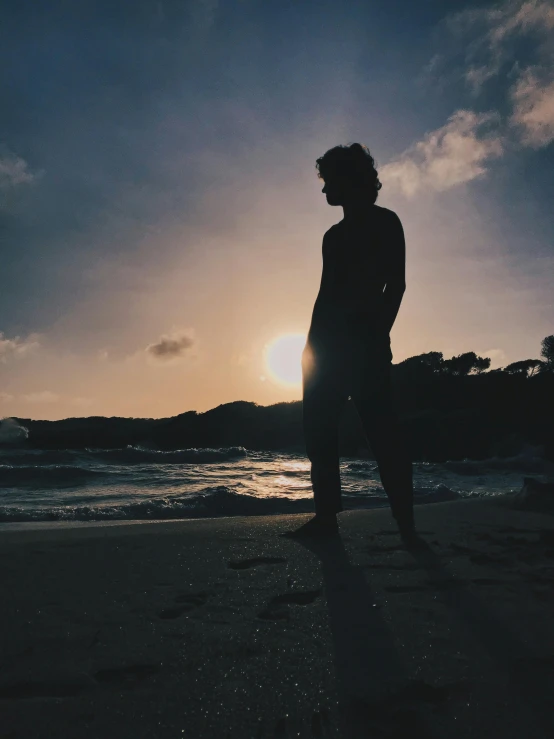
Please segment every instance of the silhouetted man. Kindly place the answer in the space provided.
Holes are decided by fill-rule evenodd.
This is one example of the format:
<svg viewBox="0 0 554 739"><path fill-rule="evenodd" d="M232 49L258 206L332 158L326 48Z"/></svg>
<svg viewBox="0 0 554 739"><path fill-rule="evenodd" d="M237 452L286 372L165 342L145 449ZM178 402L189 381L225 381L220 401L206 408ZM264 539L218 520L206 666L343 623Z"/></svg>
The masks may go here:
<svg viewBox="0 0 554 739"><path fill-rule="evenodd" d="M302 359L303 379L303 418L306 447L310 462L316 516L291 535L298 536L329 535L338 531L336 514L342 510L338 444L338 425L343 406L350 395L360 416L366 436L375 456L383 485L402 536L408 539L415 536L413 510L412 466L391 401L391 352L389 335L397 315L405 289L405 243L402 225L396 213L374 204L381 186L372 156L365 146L355 143L349 146L336 146L317 160L318 175L325 183L323 190L330 205L344 207L344 218L325 233L322 246L323 258L322 278Z"/></svg>

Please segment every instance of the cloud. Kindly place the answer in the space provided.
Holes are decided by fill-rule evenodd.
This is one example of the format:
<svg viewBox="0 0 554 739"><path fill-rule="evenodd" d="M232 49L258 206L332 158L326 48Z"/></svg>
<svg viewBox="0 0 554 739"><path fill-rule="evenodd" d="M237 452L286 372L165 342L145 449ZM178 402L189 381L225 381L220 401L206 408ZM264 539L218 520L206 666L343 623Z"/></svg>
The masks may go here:
<svg viewBox="0 0 554 739"><path fill-rule="evenodd" d="M22 185L33 183L40 174L31 172L26 161L4 147L0 151L0 191L5 192Z"/></svg>
<svg viewBox="0 0 554 739"><path fill-rule="evenodd" d="M46 404L59 402L60 396L55 393L46 390L28 394L22 396L22 398L25 402L34 403L46 403Z"/></svg>
<svg viewBox="0 0 554 739"><path fill-rule="evenodd" d="M490 130L490 124L497 123L497 115L489 113L478 113L468 110L459 110L450 117L445 125L429 133L425 137L407 150L397 159L389 163L380 169L379 175L384 184L393 189L399 190L409 198L422 189L445 190L485 175L489 161L500 156L503 151L502 138L495 132Z"/></svg>
<svg viewBox="0 0 554 739"><path fill-rule="evenodd" d="M92 398L86 397L75 397L70 400L71 404L82 408L91 406L94 402Z"/></svg>
<svg viewBox="0 0 554 739"><path fill-rule="evenodd" d="M476 24L481 23L481 32L468 55L469 59L481 52L481 64L470 64L465 74L466 80L474 89L478 89L484 82L500 73L508 62L511 66L507 79L512 81L508 91L508 100L512 107L509 122L518 138L519 145L539 148L550 144L554 139L554 0L512 0L503 5L488 9L470 11L470 28L475 28ZM534 41L526 50L515 45L530 36Z"/></svg>
<svg viewBox="0 0 554 739"><path fill-rule="evenodd" d="M512 89L511 96L513 103L513 113L511 119L512 124L521 128L521 140L523 144L531 147L538 148L545 146L554 140L554 74L547 80L540 78L540 71L528 68L522 75Z"/></svg>
<svg viewBox="0 0 554 739"><path fill-rule="evenodd" d="M6 363L9 359L22 357L28 354L34 350L40 345L38 339L38 334L32 334L26 339L21 339L18 335L12 339L5 338L3 333L0 331L0 363Z"/></svg>
<svg viewBox="0 0 554 739"><path fill-rule="evenodd" d="M542 33L554 28L554 4L549 0L512 0L501 6L485 11L491 27L489 33L490 42L492 46L496 46L505 41L507 37L514 33L527 33L531 31L538 31Z"/></svg>
<svg viewBox="0 0 554 739"><path fill-rule="evenodd" d="M145 348L146 353L157 361L166 362L182 359L186 354L195 344L195 339L191 330L179 330L161 336L158 342L149 345Z"/></svg>
<svg viewBox="0 0 554 739"><path fill-rule="evenodd" d="M554 141L554 8L554 0L510 0L503 4L485 8L469 9L446 16L441 26L450 32L449 40L457 39L463 55L463 77L474 93L479 92L484 84L510 65L506 78L505 90L510 110L504 121L498 111L481 113L466 109L456 111L441 128L426 134L422 139L379 171L383 183L409 197L424 189L441 191L486 175L490 161L503 156L506 141L525 147L541 148ZM436 69L455 54L434 54L427 68L427 74L436 75ZM535 43L526 47L527 59L522 57L523 52L516 42L531 35ZM535 59L530 64L529 53Z"/></svg>
<svg viewBox="0 0 554 739"><path fill-rule="evenodd" d="M72 405L81 408L88 407L94 403L93 398L77 396L69 398L65 398L51 391L46 390L15 396L4 392L0 392L0 402L6 402L18 400L29 403L49 404L67 401Z"/></svg>
<svg viewBox="0 0 554 739"><path fill-rule="evenodd" d="M503 366L507 360L506 352L502 349L496 348L492 348L494 349L489 349L483 352L478 352L478 356L487 357L491 359L491 369Z"/></svg>
<svg viewBox="0 0 554 739"><path fill-rule="evenodd" d="M472 8L447 16L445 23L447 28L453 36L462 40L465 67L464 78L474 92L478 92L488 80L500 73L505 64L512 62L514 54L513 46L520 38L531 35L544 46L535 43L534 47L539 53L548 55L551 51L551 32L554 27L554 3L550 0L508 0L508 2L483 8Z"/></svg>

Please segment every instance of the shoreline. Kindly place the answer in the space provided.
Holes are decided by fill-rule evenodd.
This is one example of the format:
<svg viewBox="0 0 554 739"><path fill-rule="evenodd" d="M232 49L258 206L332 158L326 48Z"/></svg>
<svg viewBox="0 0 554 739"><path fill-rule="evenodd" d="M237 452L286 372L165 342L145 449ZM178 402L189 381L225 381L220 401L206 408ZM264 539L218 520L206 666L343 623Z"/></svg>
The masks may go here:
<svg viewBox="0 0 554 739"><path fill-rule="evenodd" d="M299 511L283 510L272 513L227 513L219 515L202 515L180 516L161 518L128 518L121 517L89 518L73 518L0 521L0 534L5 532L30 530L76 528L145 524L211 520L216 521L221 519L236 518L248 520L252 518L272 518L276 516L285 516L314 515L312 496L298 500L292 500L292 505L298 505ZM472 492L466 494L450 490L447 486L438 485L436 493L425 493L415 496L414 505L416 509L437 503L460 502L475 500L494 501L503 499L507 500L515 494L514 490L484 494ZM344 508L342 513L367 512L377 510L391 510L388 501L368 498L366 504L355 507ZM343 499L348 495L344 492Z"/></svg>
<svg viewBox="0 0 554 739"><path fill-rule="evenodd" d="M203 521L216 521L230 519L240 519L246 521L253 519L272 519L276 517L313 516L314 512L300 511L294 513L286 512L267 514L237 514L214 516L195 516L178 518L128 519L123 518L82 520L78 519L25 521L8 521L0 522L0 534L21 531L34 531L54 529L62 531L70 528L83 529L90 527L98 528L150 524L174 524ZM423 506L434 505L438 503L462 502L476 500L481 500L493 502L503 498L507 498L514 493L498 493L500 494L486 496L470 495L448 500L414 502L416 511ZM339 513L339 519L342 513L354 514L360 512L368 512L378 510L390 510L388 503L380 501L373 505L357 508L346 509Z"/></svg>

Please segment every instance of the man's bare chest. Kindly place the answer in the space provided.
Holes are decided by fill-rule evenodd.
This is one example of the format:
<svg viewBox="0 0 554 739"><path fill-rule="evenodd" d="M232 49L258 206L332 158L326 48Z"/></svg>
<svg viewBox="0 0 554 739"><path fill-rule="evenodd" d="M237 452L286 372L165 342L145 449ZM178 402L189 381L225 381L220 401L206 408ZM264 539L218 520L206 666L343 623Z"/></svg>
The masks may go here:
<svg viewBox="0 0 554 739"><path fill-rule="evenodd" d="M333 231L329 240L328 252L330 267L335 271L354 274L359 271L365 272L378 269L383 256L383 244L379 234L376 230L349 228L341 225Z"/></svg>

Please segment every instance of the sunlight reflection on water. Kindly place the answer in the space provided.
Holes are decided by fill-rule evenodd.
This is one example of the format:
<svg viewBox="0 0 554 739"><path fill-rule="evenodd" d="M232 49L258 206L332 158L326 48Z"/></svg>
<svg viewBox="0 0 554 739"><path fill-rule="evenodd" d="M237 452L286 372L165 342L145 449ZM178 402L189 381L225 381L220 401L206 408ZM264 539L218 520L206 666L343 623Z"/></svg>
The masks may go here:
<svg viewBox="0 0 554 739"><path fill-rule="evenodd" d="M107 462L105 452L90 452L85 456L80 452L65 450L62 464L51 464L51 452L34 450L32 456L22 454L21 461L0 452L0 521L115 518L174 518L192 515L239 515L310 510L313 503L310 476L310 464L306 457L295 453L237 450L231 449L182 451L173 453L174 462L165 462L166 453L150 450L137 449L111 451ZM496 459L477 462L415 463L414 468L414 486L420 503L472 494L494 495L521 488L522 472L517 458L508 465ZM386 500L375 461L367 459L342 458L341 463L341 484L346 507L385 505ZM533 460L523 460L527 472ZM198 461L202 454L207 460L218 458L219 461ZM188 464L179 460L184 456L192 458ZM134 465L120 460L134 457Z"/></svg>

